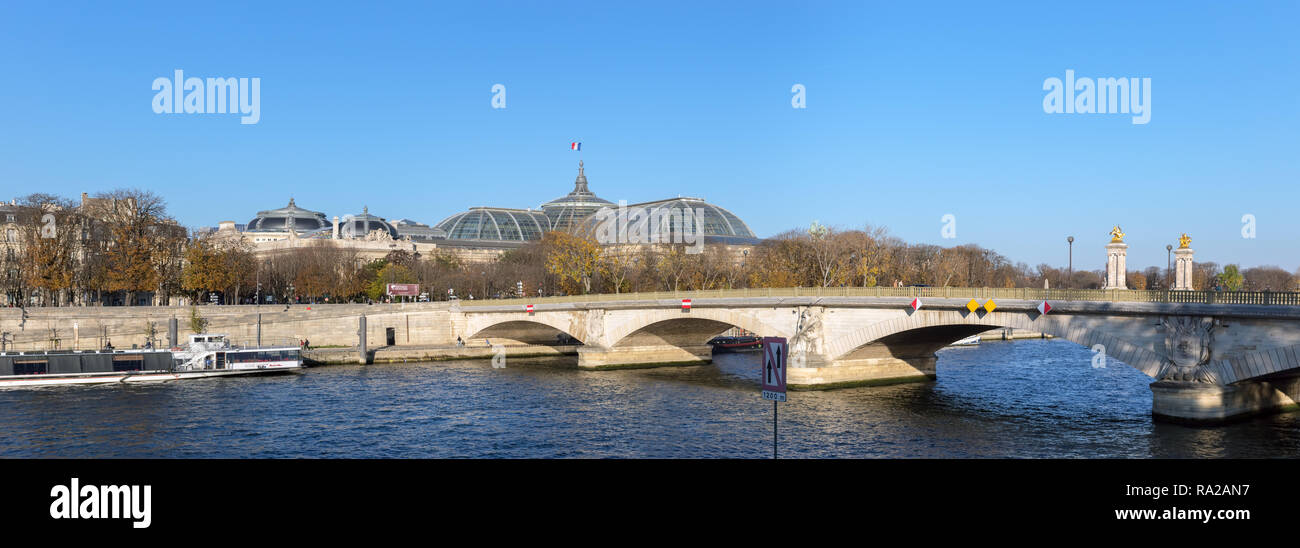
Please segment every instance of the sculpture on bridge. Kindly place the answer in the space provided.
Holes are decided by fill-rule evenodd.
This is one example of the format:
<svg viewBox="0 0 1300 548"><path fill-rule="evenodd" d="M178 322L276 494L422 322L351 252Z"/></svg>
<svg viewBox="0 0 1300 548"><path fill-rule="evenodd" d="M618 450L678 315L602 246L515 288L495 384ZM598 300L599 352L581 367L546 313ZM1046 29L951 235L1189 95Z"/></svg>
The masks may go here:
<svg viewBox="0 0 1300 548"><path fill-rule="evenodd" d="M1125 233L1121 231L1120 227L1117 225L1115 225L1109 234L1112 236L1111 243L1122 243Z"/></svg>
<svg viewBox="0 0 1300 548"><path fill-rule="evenodd" d="M1210 317L1166 316L1161 319L1161 325L1165 333L1165 350L1166 360L1156 375L1156 380L1209 383L1217 384L1218 380L1213 371L1205 366L1210 362L1213 351L1214 319Z"/></svg>
<svg viewBox="0 0 1300 548"><path fill-rule="evenodd" d="M790 367L804 367L807 362L808 356L820 354L823 350L817 346L824 340L822 333L822 320L825 308L821 307L804 307L798 310L799 315L794 335L789 339L791 362Z"/></svg>
<svg viewBox="0 0 1300 548"><path fill-rule="evenodd" d="M1184 231L1179 239L1179 249L1188 249L1191 239Z"/></svg>

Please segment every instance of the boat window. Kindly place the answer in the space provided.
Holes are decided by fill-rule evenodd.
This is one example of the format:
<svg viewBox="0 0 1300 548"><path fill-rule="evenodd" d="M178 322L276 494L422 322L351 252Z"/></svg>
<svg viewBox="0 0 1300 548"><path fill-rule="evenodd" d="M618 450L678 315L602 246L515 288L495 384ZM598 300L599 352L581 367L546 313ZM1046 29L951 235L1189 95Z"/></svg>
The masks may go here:
<svg viewBox="0 0 1300 548"><path fill-rule="evenodd" d="M15 375L34 375L47 373L48 359L15 359L13 365Z"/></svg>
<svg viewBox="0 0 1300 548"><path fill-rule="evenodd" d="M113 355L113 371L139 371L144 369L144 356L139 354L128 354L124 355Z"/></svg>

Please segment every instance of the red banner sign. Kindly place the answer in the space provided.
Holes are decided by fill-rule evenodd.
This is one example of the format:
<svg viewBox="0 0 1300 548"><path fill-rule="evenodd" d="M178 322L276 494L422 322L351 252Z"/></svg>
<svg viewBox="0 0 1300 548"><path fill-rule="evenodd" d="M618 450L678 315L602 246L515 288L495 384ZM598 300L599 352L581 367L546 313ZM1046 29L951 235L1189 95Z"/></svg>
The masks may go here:
<svg viewBox="0 0 1300 548"><path fill-rule="evenodd" d="M408 296L413 297L418 296L420 292L418 284L397 284L391 283L387 285L387 295L392 296Z"/></svg>

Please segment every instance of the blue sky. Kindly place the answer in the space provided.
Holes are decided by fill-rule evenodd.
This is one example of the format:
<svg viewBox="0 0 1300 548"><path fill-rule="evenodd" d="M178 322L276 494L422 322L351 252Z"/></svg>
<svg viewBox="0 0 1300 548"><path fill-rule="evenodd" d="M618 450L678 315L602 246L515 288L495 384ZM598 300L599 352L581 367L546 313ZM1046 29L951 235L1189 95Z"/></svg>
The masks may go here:
<svg viewBox="0 0 1300 548"><path fill-rule="evenodd" d="M292 195L300 205L336 216L360 211L432 223L471 206L532 207L571 190L578 156L567 144L580 138L592 189L606 199L637 202L679 195L701 196L742 216L760 237L818 222L846 228L881 224L908 241L947 245L976 243L1028 264L1066 262L1066 236L1075 235L1075 268L1103 268L1108 229L1118 222L1128 234L1130 267L1164 266L1163 248L1186 230L1201 260L1300 267L1300 86L1300 3L1262 2L1243 7L1212 2L965 5L961 3L564 3L516 2L328 6L316 3L134 3L126 10L95 3L41 3L0 5L0 198L40 191L72 196L119 187L148 188L166 197L171 212L188 227L247 221L260 209L281 207ZM190 77L261 77L261 122L241 126L237 115L154 114L151 82L180 68ZM1068 68L1079 76L1152 78L1152 116L1144 126L1121 114L1045 114L1043 80L1065 77ZM507 109L491 109L491 87L505 84ZM791 108L791 85L805 85L807 109ZM945 213L957 218L957 239L940 238ZM1241 238L1242 215L1255 216L1257 238Z"/></svg>

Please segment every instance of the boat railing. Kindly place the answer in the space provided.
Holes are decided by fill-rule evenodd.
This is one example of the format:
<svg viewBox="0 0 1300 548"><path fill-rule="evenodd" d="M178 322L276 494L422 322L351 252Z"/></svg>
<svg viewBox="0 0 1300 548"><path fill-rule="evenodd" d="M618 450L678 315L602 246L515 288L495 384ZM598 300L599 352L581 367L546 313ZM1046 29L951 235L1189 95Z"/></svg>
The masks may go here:
<svg viewBox="0 0 1300 548"><path fill-rule="evenodd" d="M299 340L288 338L277 338L271 339L263 338L260 345L256 340L230 340L228 350L250 350L272 348L294 347L301 348L303 344Z"/></svg>

